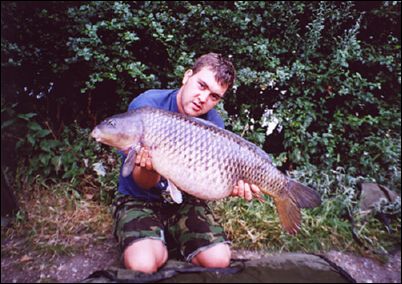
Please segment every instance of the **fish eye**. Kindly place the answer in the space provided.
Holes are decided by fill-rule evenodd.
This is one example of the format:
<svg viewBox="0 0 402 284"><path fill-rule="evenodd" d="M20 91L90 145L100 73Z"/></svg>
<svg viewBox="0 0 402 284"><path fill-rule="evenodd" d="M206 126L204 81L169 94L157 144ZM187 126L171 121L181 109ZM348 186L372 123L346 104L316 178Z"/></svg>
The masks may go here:
<svg viewBox="0 0 402 284"><path fill-rule="evenodd" d="M110 119L108 120L105 121L105 122L108 126L115 127L116 124L114 120Z"/></svg>

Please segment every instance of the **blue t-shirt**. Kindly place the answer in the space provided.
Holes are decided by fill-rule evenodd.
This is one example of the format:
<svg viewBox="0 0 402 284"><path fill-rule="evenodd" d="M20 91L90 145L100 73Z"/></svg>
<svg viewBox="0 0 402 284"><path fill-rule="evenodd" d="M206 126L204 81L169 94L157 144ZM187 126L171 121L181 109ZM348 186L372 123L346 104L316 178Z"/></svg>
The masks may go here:
<svg viewBox="0 0 402 284"><path fill-rule="evenodd" d="M178 90L149 90L136 97L129 105L128 111L145 106L149 106L174 112L178 112L177 97ZM143 189L136 184L131 175L124 178L121 174L121 169L120 171L118 191L123 194L132 196L145 201L162 201L161 190L165 189L164 179L153 188L149 189ZM201 116L200 117L213 123L219 127L224 128L224 123L222 119L214 108L207 113ZM124 162L125 157L123 154L123 160Z"/></svg>

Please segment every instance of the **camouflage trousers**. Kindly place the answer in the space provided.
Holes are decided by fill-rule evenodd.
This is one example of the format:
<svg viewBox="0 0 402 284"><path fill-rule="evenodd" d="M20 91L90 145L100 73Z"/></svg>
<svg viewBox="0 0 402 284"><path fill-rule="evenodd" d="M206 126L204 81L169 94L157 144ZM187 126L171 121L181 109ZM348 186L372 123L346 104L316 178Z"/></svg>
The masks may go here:
<svg viewBox="0 0 402 284"><path fill-rule="evenodd" d="M172 204L164 202L153 202L143 201L130 196L118 194L113 204L114 228L114 234L118 241L122 253L130 245L139 240L150 238L151 239L161 240L166 246L168 250L170 258L183 259L190 261L198 253L218 243L230 243L227 239L222 228L216 221L209 207L205 202L186 195L182 204Z"/></svg>

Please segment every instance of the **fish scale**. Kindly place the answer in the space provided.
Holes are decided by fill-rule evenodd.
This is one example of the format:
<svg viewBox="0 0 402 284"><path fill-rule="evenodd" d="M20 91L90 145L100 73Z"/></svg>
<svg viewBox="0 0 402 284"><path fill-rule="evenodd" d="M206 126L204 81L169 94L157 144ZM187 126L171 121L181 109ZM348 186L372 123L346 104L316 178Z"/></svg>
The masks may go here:
<svg viewBox="0 0 402 284"><path fill-rule="evenodd" d="M163 176L170 179L181 189L198 197L206 199L220 199L230 194L232 185L228 185L232 180L233 172L227 172L224 165L223 171L217 172L212 162L215 155L211 155L215 149L219 149L219 140L212 139L211 135L217 136L217 131L207 131L208 128L203 128L202 131L193 131L200 126L196 122L191 122L189 128L186 120L180 119L173 119L156 115L151 115L144 119L145 129L150 129L150 131L145 130L143 140L144 144L151 147L159 144L155 150L156 153L151 152L155 165L155 169L164 172L169 171L164 167L171 167L165 163L158 163L158 159L166 159L164 153L169 153L168 157L171 162L178 169ZM201 187L219 188L222 190L216 190L214 195L205 195ZM178 175L186 172L188 168L193 170L198 168L197 172L192 171L175 183L174 181L179 179ZM193 180L200 182L199 186L183 189L188 184L193 184ZM159 131L155 129L155 125L163 125ZM228 158L221 161L229 160L230 153L224 152ZM191 161L188 159L184 159L184 154L192 158ZM159 139L171 142L169 143L160 143ZM214 141L208 145L206 141ZM218 181L225 184L217 184ZM169 131L164 131L164 129L169 129ZM159 164L163 165L158 168ZM212 148L212 151L207 150ZM209 163L211 166L207 167Z"/></svg>
<svg viewBox="0 0 402 284"><path fill-rule="evenodd" d="M215 200L224 198L230 195L235 185L241 180L258 186L263 193L272 197L275 203L282 224L288 233L296 233L300 226L301 219L300 208L310 208L318 206L321 201L316 191L291 179L278 170L273 164L269 156L261 149L238 135L226 130L222 129L202 120L175 113L149 107L144 107L108 118L94 129L91 135L98 141L123 150L135 151L138 144L148 147L152 160L153 168L179 189L198 198L208 200ZM123 166L134 164L126 160ZM128 154L131 158L135 156Z"/></svg>

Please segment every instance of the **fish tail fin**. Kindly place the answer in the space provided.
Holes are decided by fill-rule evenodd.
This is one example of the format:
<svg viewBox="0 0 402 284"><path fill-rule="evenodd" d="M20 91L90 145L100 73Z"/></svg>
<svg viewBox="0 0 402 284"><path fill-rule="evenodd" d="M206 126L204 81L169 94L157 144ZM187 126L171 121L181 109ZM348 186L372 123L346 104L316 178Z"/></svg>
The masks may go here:
<svg viewBox="0 0 402 284"><path fill-rule="evenodd" d="M301 218L300 208L298 206L291 198L273 197L277 209L280 221L285 231L286 231L290 234L296 234L300 228Z"/></svg>
<svg viewBox="0 0 402 284"><path fill-rule="evenodd" d="M284 194L274 197L274 201L276 206L281 223L285 230L290 234L296 234L300 228L301 220L301 215L300 208L311 208L321 205L321 200L319 194L314 190L293 180L289 180L285 192L288 194Z"/></svg>
<svg viewBox="0 0 402 284"><path fill-rule="evenodd" d="M287 187L287 189L291 196L292 196L294 200L297 204L299 208L313 208L319 206L321 203L321 199L319 194L315 190L300 183L292 180L289 180Z"/></svg>

